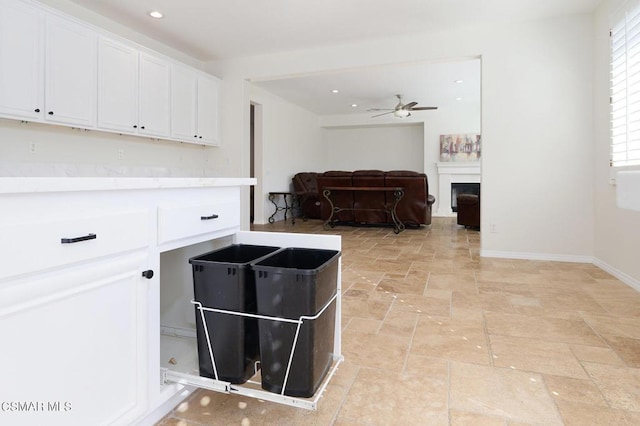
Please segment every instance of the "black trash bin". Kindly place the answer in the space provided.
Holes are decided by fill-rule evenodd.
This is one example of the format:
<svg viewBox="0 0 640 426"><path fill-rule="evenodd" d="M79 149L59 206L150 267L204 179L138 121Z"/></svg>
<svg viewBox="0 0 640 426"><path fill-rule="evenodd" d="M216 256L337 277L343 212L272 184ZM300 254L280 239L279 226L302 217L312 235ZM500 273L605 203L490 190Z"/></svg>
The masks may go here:
<svg viewBox="0 0 640 426"><path fill-rule="evenodd" d="M245 313L256 313L256 299L254 274L250 268L250 263L279 250L279 247L236 244L189 259L192 265L194 286L194 299L205 307ZM204 311L205 318L212 348L219 380L238 384L246 382L255 372L254 365L259 359L259 341L257 319L229 314ZM196 320L199 369L200 376L216 379L200 312L196 306Z"/></svg>
<svg viewBox="0 0 640 426"><path fill-rule="evenodd" d="M286 248L252 264L256 281L257 305L258 313L262 315L297 320L302 316L316 316L337 292L337 282L339 251L298 248ZM333 359L336 306L335 298L316 319L303 321L296 344L295 350L284 393L289 396L312 397L332 365ZM270 392L281 393L296 331L297 324L264 319L259 319L259 326L262 388Z"/></svg>

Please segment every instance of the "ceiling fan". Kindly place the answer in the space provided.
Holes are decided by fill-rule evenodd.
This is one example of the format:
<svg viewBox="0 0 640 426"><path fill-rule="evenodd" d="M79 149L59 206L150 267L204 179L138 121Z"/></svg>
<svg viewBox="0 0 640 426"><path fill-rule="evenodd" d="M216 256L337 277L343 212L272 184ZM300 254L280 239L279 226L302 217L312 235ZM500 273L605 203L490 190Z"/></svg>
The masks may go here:
<svg viewBox="0 0 640 426"><path fill-rule="evenodd" d="M402 103L402 95L397 93L398 104L392 109L384 109L372 108L367 111L389 111L383 113L372 116L371 118L393 113L397 118L403 118L411 116L411 111L432 110L438 109L435 107L416 107L417 102L412 102L405 104Z"/></svg>

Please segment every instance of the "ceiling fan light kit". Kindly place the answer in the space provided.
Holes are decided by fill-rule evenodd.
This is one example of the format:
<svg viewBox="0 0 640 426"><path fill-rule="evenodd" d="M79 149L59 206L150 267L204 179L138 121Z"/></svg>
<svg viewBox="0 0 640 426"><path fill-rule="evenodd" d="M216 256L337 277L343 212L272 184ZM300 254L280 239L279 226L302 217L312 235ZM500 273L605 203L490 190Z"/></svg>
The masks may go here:
<svg viewBox="0 0 640 426"><path fill-rule="evenodd" d="M416 107L417 102L412 102L405 104L402 103L402 95L398 94L396 96L398 99L398 104L392 109L384 109L372 108L367 111L389 111L383 113L372 116L371 118L393 113L394 116L398 118L405 118L411 116L411 111L430 110L436 110L438 107Z"/></svg>

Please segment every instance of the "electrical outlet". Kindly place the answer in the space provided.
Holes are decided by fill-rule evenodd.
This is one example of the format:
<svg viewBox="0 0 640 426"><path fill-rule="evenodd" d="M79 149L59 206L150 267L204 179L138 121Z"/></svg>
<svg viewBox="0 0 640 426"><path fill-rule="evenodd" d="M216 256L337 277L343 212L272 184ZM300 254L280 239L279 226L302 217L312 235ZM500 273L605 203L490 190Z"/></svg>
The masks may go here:
<svg viewBox="0 0 640 426"><path fill-rule="evenodd" d="M124 149L118 149L117 152L117 157L120 161L121 160L124 158Z"/></svg>
<svg viewBox="0 0 640 426"><path fill-rule="evenodd" d="M29 145L28 150L29 148L29 153L34 154L37 152L37 144L34 142L30 142Z"/></svg>
<svg viewBox="0 0 640 426"><path fill-rule="evenodd" d="M497 229L496 224L492 223L491 225L490 223L490 232L493 233L497 233Z"/></svg>

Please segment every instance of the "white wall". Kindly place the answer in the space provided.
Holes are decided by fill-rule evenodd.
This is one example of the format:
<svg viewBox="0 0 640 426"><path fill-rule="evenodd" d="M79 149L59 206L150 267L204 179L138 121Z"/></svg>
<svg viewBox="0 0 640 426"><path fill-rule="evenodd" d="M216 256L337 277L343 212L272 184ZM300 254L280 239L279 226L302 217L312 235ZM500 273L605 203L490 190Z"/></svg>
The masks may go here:
<svg viewBox="0 0 640 426"><path fill-rule="evenodd" d="M595 169L595 177L592 183L595 190L595 255L601 267L619 276L628 277L625 281L634 283L636 288L640 290L640 262L638 262L638 246L640 239L640 212L622 209L616 207L616 187L609 182L609 100L609 25L608 16L623 2L615 0L604 1L597 11L594 18L595 34L594 40L595 66L594 90L595 106L594 128L595 140L595 157L593 165Z"/></svg>
<svg viewBox="0 0 640 426"><path fill-rule="evenodd" d="M498 234L483 234L483 249L499 254L523 253L530 257L589 261L593 253L593 190L589 183L593 180L592 87L592 29L590 16L580 16L499 29L505 37L493 34L491 47L483 58L483 103L482 202L483 228L489 230L489 224L495 224Z"/></svg>
<svg viewBox="0 0 640 426"><path fill-rule="evenodd" d="M269 192L291 191L291 178L298 172L323 171L326 166L326 150L323 141L323 131L318 124L318 117L308 111L290 103L257 87L253 86L250 93L251 102L257 105L261 113L262 129L261 134L256 135L256 143L262 145L256 147L257 156L256 173L258 184L255 189L255 223L264 224L274 211L273 204L267 200ZM278 213L276 220L282 219L282 213ZM260 133L260 124L256 129Z"/></svg>
<svg viewBox="0 0 640 426"><path fill-rule="evenodd" d="M197 145L155 140L94 131L89 131L36 123L24 123L14 120L0 119L0 176L154 176L186 176L199 177L215 175L209 153L212 149ZM123 158L119 158L119 150Z"/></svg>
<svg viewBox="0 0 640 426"><path fill-rule="evenodd" d="M483 255L588 261L593 257L594 195L592 187L594 150L592 126L593 118L593 66L592 21L588 14L557 19L522 23L495 28L488 26L456 31L392 38L335 47L209 63L208 68L224 79L271 78L310 72L333 71L356 67L451 58L482 57L482 132L483 136L482 169L483 200L482 207L482 227L487 230L493 224L497 233L482 232L482 251ZM241 125L222 127L225 137L247 145ZM243 93L230 90L226 96L242 97Z"/></svg>
<svg viewBox="0 0 640 426"><path fill-rule="evenodd" d="M422 123L416 123L407 125L395 124L397 125L336 128L327 128L325 134L325 143L324 148L327 152L327 170L343 170L347 171L368 169L385 170L409 170L422 172L424 167L424 132Z"/></svg>

